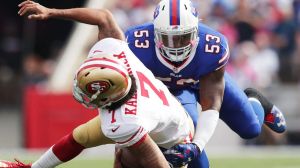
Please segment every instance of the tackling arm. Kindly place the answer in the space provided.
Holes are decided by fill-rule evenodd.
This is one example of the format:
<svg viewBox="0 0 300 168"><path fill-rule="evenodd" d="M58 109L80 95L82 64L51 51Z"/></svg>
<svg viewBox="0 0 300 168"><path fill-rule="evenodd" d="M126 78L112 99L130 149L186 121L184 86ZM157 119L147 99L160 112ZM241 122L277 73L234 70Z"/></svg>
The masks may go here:
<svg viewBox="0 0 300 168"><path fill-rule="evenodd" d="M193 140L193 143L183 144L179 144L174 146L170 149L164 152L164 154L167 159L172 165L177 167L184 166L194 158L198 157L199 153L203 150L206 144L209 140L213 134L218 122L219 116L219 112L223 99L225 83L224 80L224 67L207 75L200 79L200 84L201 88L199 92L200 96L200 102L203 111L199 112L198 122Z"/></svg>
<svg viewBox="0 0 300 168"><path fill-rule="evenodd" d="M221 107L223 99L225 84L224 75L225 69L224 67L207 75L202 77L200 80L200 83L201 89L199 89L200 101L200 103L202 107L202 111L210 110L214 110L219 111Z"/></svg>
<svg viewBox="0 0 300 168"><path fill-rule="evenodd" d="M97 25L99 30L98 39L100 40L104 38L110 37L122 40L125 40L124 34L120 28L117 24L110 11L105 9L100 9L80 8L62 9L58 9L48 8L43 6L38 3L28 0L26 0L19 4L20 9L18 13L21 16L28 14L28 19L43 20L51 18L55 18L72 20L84 23L93 25Z"/></svg>
<svg viewBox="0 0 300 168"><path fill-rule="evenodd" d="M215 129L216 128L219 117L219 110L220 110L223 99L225 84L224 75L225 69L223 66L222 68L209 74L208 74L200 79L200 83L201 89L199 90L200 98L200 103L202 107L202 110L199 115L198 122L195 134L193 141L193 143L197 144L201 152L204 148L204 147L211 137L212 136Z"/></svg>
<svg viewBox="0 0 300 168"><path fill-rule="evenodd" d="M117 150L116 156L114 164L114 168L128 167L135 168L143 167L144 168L154 168L152 167L159 168L169 168L169 165L164 156L158 147L148 134L146 134L145 140L140 144L131 146L126 148L124 148Z"/></svg>

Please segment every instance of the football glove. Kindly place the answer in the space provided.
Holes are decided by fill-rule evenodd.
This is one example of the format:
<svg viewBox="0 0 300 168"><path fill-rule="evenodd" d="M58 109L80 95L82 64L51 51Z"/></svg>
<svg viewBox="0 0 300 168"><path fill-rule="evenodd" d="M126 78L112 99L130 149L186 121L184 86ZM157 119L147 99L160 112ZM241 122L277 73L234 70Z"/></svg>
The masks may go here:
<svg viewBox="0 0 300 168"><path fill-rule="evenodd" d="M163 151L163 153L167 161L174 167L181 167L186 165L195 158L196 158L201 154L200 150L196 144L192 143L188 143L186 144L178 144L167 150Z"/></svg>

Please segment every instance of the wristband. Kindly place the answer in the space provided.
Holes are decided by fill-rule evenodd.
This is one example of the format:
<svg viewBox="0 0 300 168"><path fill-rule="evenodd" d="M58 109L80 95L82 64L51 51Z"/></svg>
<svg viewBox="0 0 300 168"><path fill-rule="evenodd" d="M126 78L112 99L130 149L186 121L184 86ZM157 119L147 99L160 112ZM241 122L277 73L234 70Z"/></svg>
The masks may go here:
<svg viewBox="0 0 300 168"><path fill-rule="evenodd" d="M201 111L198 118L198 125L197 123L195 134L192 142L196 144L199 148L201 153L204 148L206 144L209 140L213 134L218 122L219 118L219 112L215 110L207 110L205 111Z"/></svg>

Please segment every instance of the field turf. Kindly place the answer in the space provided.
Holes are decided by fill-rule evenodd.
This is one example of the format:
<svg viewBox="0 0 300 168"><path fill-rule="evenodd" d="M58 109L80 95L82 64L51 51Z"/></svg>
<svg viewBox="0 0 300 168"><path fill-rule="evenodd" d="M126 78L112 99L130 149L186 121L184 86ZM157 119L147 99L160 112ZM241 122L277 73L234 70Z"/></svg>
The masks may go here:
<svg viewBox="0 0 300 168"><path fill-rule="evenodd" d="M251 158L231 157L212 157L210 158L211 166L213 168L300 168L300 158L294 157L291 158L287 157L273 157L259 158L255 158L249 157ZM59 168L112 168L113 162L113 160L109 159L103 159L99 160L91 159L77 159L70 162L64 164L58 167ZM26 160L27 163L30 160Z"/></svg>
<svg viewBox="0 0 300 168"><path fill-rule="evenodd" d="M225 150L222 152L214 152L208 153L210 161L211 168L300 168L300 147L281 148L281 147L272 149L266 148L259 148L254 148L256 149L248 148L239 148L232 152L228 152L231 150ZM103 156L97 157L103 153L100 149L100 153L84 154L69 162L58 166L58 168L113 168L113 151L110 149L108 149ZM0 160L13 160L13 158L17 158L26 163L32 162L37 159L41 152L15 151L14 150L2 151L0 149Z"/></svg>

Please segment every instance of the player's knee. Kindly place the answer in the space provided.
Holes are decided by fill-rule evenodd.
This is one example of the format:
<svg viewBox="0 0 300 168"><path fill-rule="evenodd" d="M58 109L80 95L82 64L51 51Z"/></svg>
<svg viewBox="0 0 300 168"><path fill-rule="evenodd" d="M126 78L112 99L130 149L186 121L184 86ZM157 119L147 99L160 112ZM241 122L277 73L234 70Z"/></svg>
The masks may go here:
<svg viewBox="0 0 300 168"><path fill-rule="evenodd" d="M89 135L87 130L85 124L83 124L79 126L73 130L73 136L76 142L80 144L85 147L88 147L89 145Z"/></svg>
<svg viewBox="0 0 300 168"><path fill-rule="evenodd" d="M240 137L244 139L251 139L257 137L261 132L261 127L258 123L254 123L250 125L239 134Z"/></svg>

